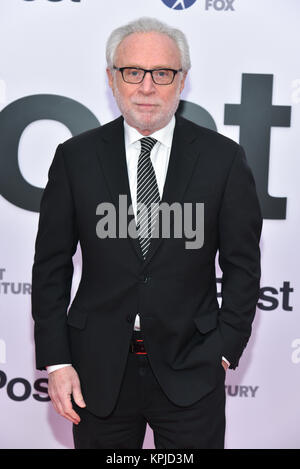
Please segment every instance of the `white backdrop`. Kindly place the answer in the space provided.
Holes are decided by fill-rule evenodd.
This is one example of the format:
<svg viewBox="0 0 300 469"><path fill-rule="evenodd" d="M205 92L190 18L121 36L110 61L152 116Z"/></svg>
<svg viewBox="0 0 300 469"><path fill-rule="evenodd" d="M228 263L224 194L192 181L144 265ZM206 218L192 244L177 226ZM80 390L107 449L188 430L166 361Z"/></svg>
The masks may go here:
<svg viewBox="0 0 300 469"><path fill-rule="evenodd" d="M226 448L300 448L300 412L299 405L300 367L299 264L298 243L300 238L299 205L299 186L300 164L299 152L300 88L299 39L300 2L296 0L185 0L186 9L171 9L176 0L57 0L0 0L0 207L1 219L0 242L0 448L72 448L71 424L55 413L47 399L47 373L35 371L35 364L30 296L31 271L38 220L38 214L26 198L16 201L12 195L20 192L20 184L11 169L14 154L23 182L43 189L46 183L48 169L57 145L71 136L70 128L52 117L60 107L56 103L47 118L47 102L45 115L26 125L19 141L14 136L18 121L38 106L15 101L34 95L59 95L81 103L96 117L89 120L94 126L108 122L119 114L108 87L105 72L105 42L112 29L140 16L153 16L183 30L190 42L192 66L183 99L206 109L212 116L219 132L240 142L240 126L225 124L225 104L241 104L243 74L273 76L273 88L270 99L274 106L290 106L290 124L272 126L270 135L268 184L266 190L273 197L286 198L286 210L283 217L269 216L264 222L261 245L262 255L261 296L250 342L236 370L227 372L227 425ZM75 257L74 293L80 277L80 251ZM144 448L153 448L152 433L148 428ZM15 152L11 149L15 138Z"/></svg>

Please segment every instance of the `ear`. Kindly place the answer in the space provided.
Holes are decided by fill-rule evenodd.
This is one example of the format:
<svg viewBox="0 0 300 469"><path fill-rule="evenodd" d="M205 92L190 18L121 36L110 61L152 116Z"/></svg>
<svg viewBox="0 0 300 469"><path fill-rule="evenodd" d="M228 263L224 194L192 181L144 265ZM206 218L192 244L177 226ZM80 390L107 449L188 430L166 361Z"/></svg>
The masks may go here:
<svg viewBox="0 0 300 469"><path fill-rule="evenodd" d="M184 72L183 75L182 80L180 86L180 94L184 88L185 84L185 82L187 75L188 72Z"/></svg>
<svg viewBox="0 0 300 469"><path fill-rule="evenodd" d="M108 82L111 89L113 90L113 74L112 70L108 67L107 66L106 70L108 78Z"/></svg>

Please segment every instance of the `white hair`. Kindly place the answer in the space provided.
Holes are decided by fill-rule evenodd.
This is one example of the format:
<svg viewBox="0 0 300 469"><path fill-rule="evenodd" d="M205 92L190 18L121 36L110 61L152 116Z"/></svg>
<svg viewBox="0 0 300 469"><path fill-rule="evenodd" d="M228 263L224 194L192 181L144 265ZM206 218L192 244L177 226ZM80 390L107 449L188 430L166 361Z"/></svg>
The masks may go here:
<svg viewBox="0 0 300 469"><path fill-rule="evenodd" d="M113 69L114 61L116 51L121 42L128 36L135 33L157 32L169 36L176 44L179 50L181 58L181 66L184 72L188 71L191 66L188 42L183 32L178 29L171 27L164 23L154 18L146 17L142 17L116 29L111 33L107 41L106 48L106 59L108 68Z"/></svg>

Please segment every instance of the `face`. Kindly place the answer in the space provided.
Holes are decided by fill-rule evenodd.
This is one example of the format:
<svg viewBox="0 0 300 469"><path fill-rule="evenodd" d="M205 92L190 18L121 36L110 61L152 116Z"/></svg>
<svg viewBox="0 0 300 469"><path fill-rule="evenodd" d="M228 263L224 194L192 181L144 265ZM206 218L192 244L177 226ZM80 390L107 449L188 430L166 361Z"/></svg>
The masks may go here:
<svg viewBox="0 0 300 469"><path fill-rule="evenodd" d="M146 73L142 83L136 84L131 84L124 82L120 71L107 69L109 84L112 90L119 108L127 123L138 130L142 135L148 135L168 124L176 110L178 106L180 98L180 94L184 86L186 74L181 72L176 74L173 83L169 85L156 85L152 80L151 73ZM121 42L116 51L114 63L115 67L138 67L146 69L163 68L171 68L178 71L181 67L180 53L177 46L173 40L164 34L153 32L148 33L135 33L128 36Z"/></svg>

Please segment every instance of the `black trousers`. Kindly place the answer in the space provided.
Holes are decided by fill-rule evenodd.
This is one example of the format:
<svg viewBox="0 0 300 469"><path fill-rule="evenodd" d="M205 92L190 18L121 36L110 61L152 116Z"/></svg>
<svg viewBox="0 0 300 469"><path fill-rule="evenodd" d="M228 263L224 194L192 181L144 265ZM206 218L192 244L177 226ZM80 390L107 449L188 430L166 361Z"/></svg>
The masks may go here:
<svg viewBox="0 0 300 469"><path fill-rule="evenodd" d="M133 449L142 448L147 424L153 429L155 449L220 449L224 448L225 420L225 388L224 384L225 374L220 363L220 380L218 386L209 394L192 405L187 407L178 406L171 402L161 388L151 368L147 355L139 355L129 352L127 363L118 399L115 408L109 416L102 418L91 414L86 408L82 409L73 403L75 411L81 416L81 422L77 425L73 425L74 449ZM139 332L133 332L136 338L142 337Z"/></svg>

